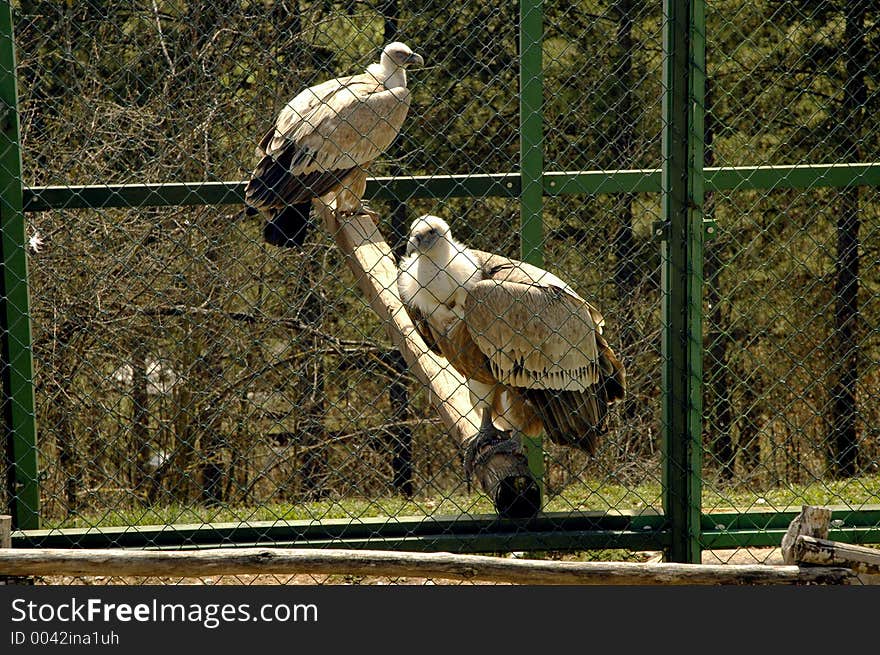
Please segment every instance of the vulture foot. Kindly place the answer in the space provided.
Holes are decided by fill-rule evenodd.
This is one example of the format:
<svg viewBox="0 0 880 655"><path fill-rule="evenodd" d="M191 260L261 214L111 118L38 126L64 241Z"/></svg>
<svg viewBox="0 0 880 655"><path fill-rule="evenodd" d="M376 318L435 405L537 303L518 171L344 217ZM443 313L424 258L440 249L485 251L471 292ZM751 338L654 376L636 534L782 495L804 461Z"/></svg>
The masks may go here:
<svg viewBox="0 0 880 655"><path fill-rule="evenodd" d="M541 494L540 487L529 469L527 459L521 451L519 440L510 432L504 432L492 426L488 428L484 426L465 448L465 469L469 485L473 475L477 477L483 490L491 497L496 509L501 517L517 519L528 519L537 514L541 507Z"/></svg>
<svg viewBox="0 0 880 655"><path fill-rule="evenodd" d="M359 208L351 210L338 210L335 214L339 217L349 218L358 215L365 214L371 217L374 221L378 221L381 215L364 204L359 207Z"/></svg>
<svg viewBox="0 0 880 655"><path fill-rule="evenodd" d="M464 460L464 467L467 478L471 479L476 468L482 465L495 454L504 453L514 453L519 452L520 446L510 431L502 431L493 425L488 426L484 425L465 447Z"/></svg>

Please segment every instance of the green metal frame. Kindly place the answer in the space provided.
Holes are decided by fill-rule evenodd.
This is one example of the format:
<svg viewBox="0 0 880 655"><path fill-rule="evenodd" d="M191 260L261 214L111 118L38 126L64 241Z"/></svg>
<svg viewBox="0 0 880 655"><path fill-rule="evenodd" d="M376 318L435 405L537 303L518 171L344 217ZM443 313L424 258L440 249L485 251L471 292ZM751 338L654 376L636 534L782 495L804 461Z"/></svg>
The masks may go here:
<svg viewBox="0 0 880 655"><path fill-rule="evenodd" d="M702 29L702 0L664 0L664 25L663 114L665 120L662 142L664 164L661 177L662 215L666 235L662 243L663 335L662 350L663 362L662 407L664 474L664 507L671 531L668 559L679 562L699 562L701 558L699 533L701 480L701 429L702 425L701 372L702 332L701 323L702 213L703 191L702 168L702 77L695 74L704 61L699 40L693 37Z"/></svg>
<svg viewBox="0 0 880 655"><path fill-rule="evenodd" d="M60 209L86 209L221 205L240 204L244 201L244 181L132 184L89 186L39 186L24 189L24 212ZM736 192L755 190L842 188L858 185L880 186L880 162L851 164L808 164L781 166L708 167L704 169L704 191ZM490 174L381 177L368 179L365 198L378 200L420 198L491 197L519 198L522 186L519 172ZM544 171L541 176L544 196L611 194L618 193L661 193L661 169L636 169L599 171Z"/></svg>
<svg viewBox="0 0 880 655"><path fill-rule="evenodd" d="M12 22L9 2L0 10L0 87L4 140L0 159L0 215L2 219L4 387L7 431L15 466L15 547L80 547L193 548L203 546L260 544L485 552L511 550L616 548L666 550L669 560L699 562L700 549L777 545L797 510L701 513L701 337L702 247L706 232L701 209L706 191L738 192L765 189L808 189L862 185L880 186L880 163L703 168L703 103L705 76L704 0L664 0L663 169L600 171L543 171L542 60L543 0L520 0L520 171L493 174L420 176L369 179L366 196L371 199L443 198L481 196L517 198L520 202L522 258L541 266L543 197L576 194L661 193L662 203L664 362L664 513L596 513L542 514L528 522L503 520L495 516L408 517L319 521L285 521L216 524L49 530L38 530L39 494L23 213L47 210L241 204L245 182L225 182L22 188ZM880 506L834 509L831 537L858 543L880 543ZM531 468L541 480L543 462L539 441L529 446Z"/></svg>
<svg viewBox="0 0 880 655"><path fill-rule="evenodd" d="M21 173L16 65L11 5L4 2L0 7L0 126L3 130L0 145L0 243L2 267L0 298L0 320L2 324L2 345L5 443L14 475L9 489L14 525L19 528L39 528L39 487L33 385L28 281Z"/></svg>

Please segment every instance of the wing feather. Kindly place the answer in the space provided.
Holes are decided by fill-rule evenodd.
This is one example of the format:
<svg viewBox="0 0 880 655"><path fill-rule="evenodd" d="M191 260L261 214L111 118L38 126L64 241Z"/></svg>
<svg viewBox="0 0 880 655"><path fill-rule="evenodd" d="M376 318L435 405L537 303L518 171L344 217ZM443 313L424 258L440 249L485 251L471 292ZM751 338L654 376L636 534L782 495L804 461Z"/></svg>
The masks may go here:
<svg viewBox="0 0 880 655"><path fill-rule="evenodd" d="M295 176L306 175L317 170L345 170L369 164L390 145L401 129L410 104L410 91L402 87L387 89L369 73L327 82L303 91L286 106L279 116L273 135L265 149L267 156L279 159L290 153L290 172Z"/></svg>
<svg viewBox="0 0 880 655"><path fill-rule="evenodd" d="M501 383L520 388L583 391L599 383L599 358L596 334L600 331L601 315L557 277L537 267L498 256L481 257L482 253L477 253L485 268L485 277L469 290L465 306L465 321L473 340L488 359L493 374Z"/></svg>
<svg viewBox="0 0 880 655"><path fill-rule="evenodd" d="M417 331L431 351L438 355L444 356L438 341L438 335L436 335L428 319L416 306L404 305L404 306L414 325Z"/></svg>

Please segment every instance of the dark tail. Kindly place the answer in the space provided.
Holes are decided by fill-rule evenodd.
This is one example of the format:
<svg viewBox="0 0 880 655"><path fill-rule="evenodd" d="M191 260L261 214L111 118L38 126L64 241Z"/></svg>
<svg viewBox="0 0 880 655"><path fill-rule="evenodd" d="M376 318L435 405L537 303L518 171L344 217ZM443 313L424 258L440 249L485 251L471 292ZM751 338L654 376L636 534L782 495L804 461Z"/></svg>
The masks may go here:
<svg viewBox="0 0 880 655"><path fill-rule="evenodd" d="M597 335L599 354L599 383L585 392L529 389L521 391L525 398L533 407L543 423L545 433L553 442L563 445L576 447L590 454L595 452L599 439L607 430L607 414L611 404L624 398L626 389L626 376L624 367L601 335Z"/></svg>
<svg viewBox="0 0 880 655"><path fill-rule="evenodd" d="M612 350L605 339L597 333L597 344L599 353L600 375L600 383L604 388L604 392L607 403L611 403L623 400L626 392L626 373L623 365Z"/></svg>
<svg viewBox="0 0 880 655"><path fill-rule="evenodd" d="M271 210L274 214L270 221L264 226L263 232L264 240L268 243L280 247L290 248L295 247L301 247L304 243L309 230L309 215L312 204L310 200L303 203L288 206L281 209Z"/></svg>
<svg viewBox="0 0 880 655"><path fill-rule="evenodd" d="M532 406L542 422L545 434L555 443L567 446L572 446L591 454L595 452L599 437L607 431L606 420L608 405L604 400L601 385L584 392L571 391L527 389L522 391L528 403Z"/></svg>

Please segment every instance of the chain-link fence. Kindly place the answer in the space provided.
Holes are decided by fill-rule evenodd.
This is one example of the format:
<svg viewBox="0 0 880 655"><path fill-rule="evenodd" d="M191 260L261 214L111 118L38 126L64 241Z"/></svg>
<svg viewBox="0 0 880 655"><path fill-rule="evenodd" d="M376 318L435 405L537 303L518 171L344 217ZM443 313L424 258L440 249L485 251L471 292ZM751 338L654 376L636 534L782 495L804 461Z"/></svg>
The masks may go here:
<svg viewBox="0 0 880 655"><path fill-rule="evenodd" d="M13 2L22 172L12 183L24 187L38 472L30 469L25 429L7 450L8 502L17 497L18 545L177 547L219 543L358 546L479 551L659 550L669 547L670 498L696 509L698 545L727 562L732 548L774 545L801 502L838 506L835 528L852 541L877 541L880 525L878 314L877 176L876 150L877 11L867 2L731 2L710 6L683 24L706 39L705 92L690 90L700 116L689 125L707 169L691 162L691 175L706 183L702 216L714 227L702 255L702 302L671 304L667 262L662 166L669 164L671 78L664 52L664 3L635 0L529 3L222 1L206 2ZM602 311L608 343L627 370L627 396L611 410L594 454L543 439L543 456L530 458L543 483L542 513L527 522L497 520L491 498L464 477L461 450L367 302L332 238L316 218L302 248L279 248L263 240L264 217L243 213L243 183L255 168L254 149L288 101L311 84L363 71L391 41L403 41L425 58L424 67L406 72L413 99L398 139L370 165L366 197L390 246L402 257L411 220L426 213L444 218L457 239L474 248L540 263ZM683 463L669 455L669 443L690 438L672 431L669 407L688 405L668 381L678 357L669 350L670 306L702 320L702 472L689 492L669 484ZM527 68L537 42L544 62Z"/></svg>

